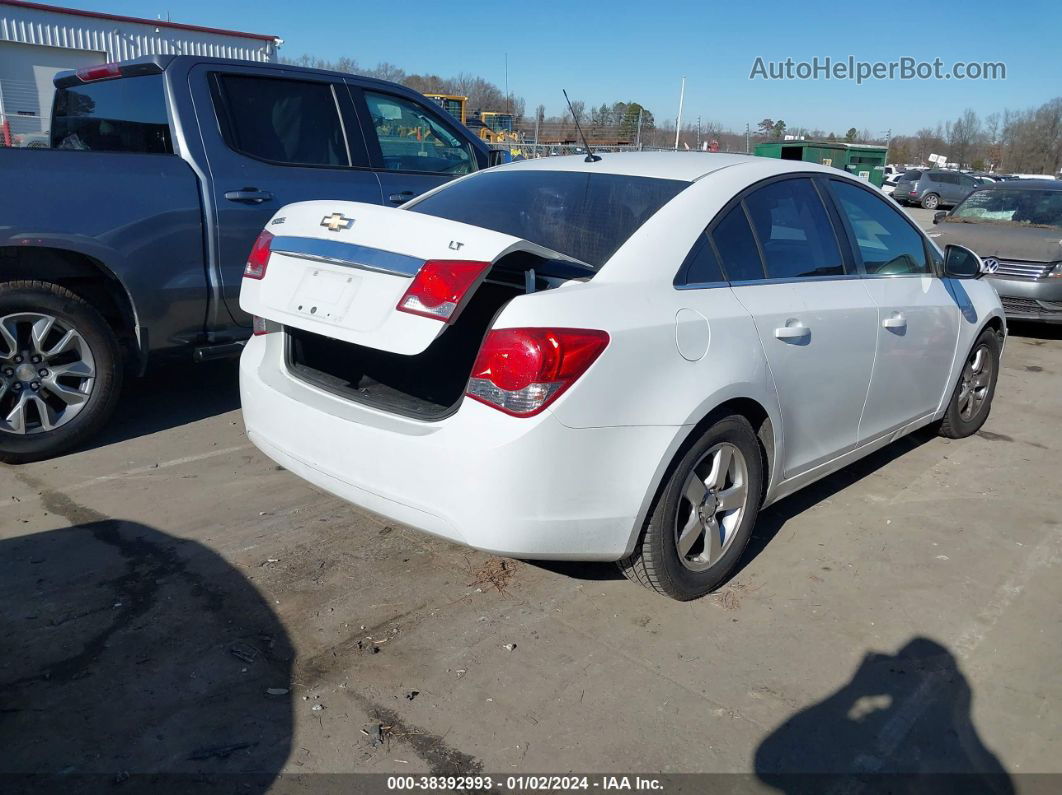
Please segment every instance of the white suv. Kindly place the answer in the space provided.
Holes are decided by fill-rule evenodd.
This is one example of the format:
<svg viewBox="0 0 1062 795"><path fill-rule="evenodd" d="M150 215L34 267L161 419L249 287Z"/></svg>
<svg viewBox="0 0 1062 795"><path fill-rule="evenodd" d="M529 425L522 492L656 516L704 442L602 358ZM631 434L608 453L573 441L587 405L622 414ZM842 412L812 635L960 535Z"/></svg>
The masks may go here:
<svg viewBox="0 0 1062 795"><path fill-rule="evenodd" d="M988 417L1005 329L999 298L978 276L981 262L965 248L949 247L946 258L881 192L832 168L766 158L698 153L635 153L537 159L479 172L431 191L399 208L334 201L298 203L280 210L258 240L247 265L240 305L257 319L240 365L244 416L250 440L291 472L366 509L454 541L512 557L617 561L631 578L677 599L695 598L722 583L742 554L761 508L922 426L935 423L952 438L972 434Z"/></svg>

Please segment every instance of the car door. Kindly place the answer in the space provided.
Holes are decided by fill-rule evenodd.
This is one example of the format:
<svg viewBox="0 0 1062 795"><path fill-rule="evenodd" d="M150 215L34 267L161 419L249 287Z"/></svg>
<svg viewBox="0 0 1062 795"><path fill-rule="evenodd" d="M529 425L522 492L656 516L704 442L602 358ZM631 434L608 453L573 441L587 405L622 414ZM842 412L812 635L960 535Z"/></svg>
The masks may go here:
<svg viewBox="0 0 1062 795"><path fill-rule="evenodd" d="M348 83L350 94L358 110L373 165L377 170L385 202L399 205L452 179L472 172L480 168L479 155L470 140L471 134L435 107L400 94Z"/></svg>
<svg viewBox="0 0 1062 795"><path fill-rule="evenodd" d="M825 203L815 182L805 175L771 180L755 187L721 214L709 234L734 294L752 316L778 394L781 410L782 461L785 477L791 477L856 447L859 421L870 381L876 340L877 311L858 274L853 270L838 233L839 222Z"/></svg>
<svg viewBox="0 0 1062 795"><path fill-rule="evenodd" d="M874 371L860 427L860 442L875 438L935 412L946 390L959 329L959 309L930 260L926 240L905 214L874 193L853 182L830 179L830 190L853 244L853 253L865 272L864 282L878 309L877 346Z"/></svg>
<svg viewBox="0 0 1062 795"><path fill-rule="evenodd" d="M238 308L242 273L251 245L270 217L283 205L303 200L328 199L381 203L382 197L379 181L369 165L369 156L352 103L342 81L325 74L290 70L203 64L192 69L189 78L207 160L214 225L208 247L220 278L223 297L231 317L240 325L250 326L250 318Z"/></svg>
<svg viewBox="0 0 1062 795"><path fill-rule="evenodd" d="M966 174L957 174L958 183L954 201L954 205L960 203L972 190L978 186L978 180Z"/></svg>

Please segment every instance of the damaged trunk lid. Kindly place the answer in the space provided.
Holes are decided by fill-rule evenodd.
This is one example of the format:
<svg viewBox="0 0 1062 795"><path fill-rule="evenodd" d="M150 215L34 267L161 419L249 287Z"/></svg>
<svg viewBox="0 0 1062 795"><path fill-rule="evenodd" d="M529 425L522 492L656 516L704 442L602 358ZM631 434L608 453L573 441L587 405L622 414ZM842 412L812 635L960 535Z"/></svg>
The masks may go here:
<svg viewBox="0 0 1062 795"><path fill-rule="evenodd" d="M454 321L497 261L517 252L567 267L576 275L593 276L593 269L575 259L514 236L464 223L400 209L354 202L318 201L285 206L265 228L272 236L263 276L244 279L240 299L241 308L252 315L336 340L382 351L410 356L424 352ZM465 263L469 282L463 285L462 299L445 319L431 315L431 308L418 312L419 303L407 300L407 292L422 271L430 276L430 268Z"/></svg>

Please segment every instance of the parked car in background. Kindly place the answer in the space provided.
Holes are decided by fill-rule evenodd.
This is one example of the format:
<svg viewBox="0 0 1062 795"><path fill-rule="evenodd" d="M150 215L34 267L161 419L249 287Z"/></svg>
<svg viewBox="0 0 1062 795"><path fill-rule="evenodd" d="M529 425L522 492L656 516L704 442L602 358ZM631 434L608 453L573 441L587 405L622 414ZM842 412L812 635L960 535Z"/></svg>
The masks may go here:
<svg viewBox="0 0 1062 795"><path fill-rule="evenodd" d="M989 414L1005 327L997 294L980 280L977 256L956 245L941 255L911 220L876 188L825 165L725 154L629 153L528 160L457 180L397 209L335 200L288 205L266 225L248 262L240 306L258 319L239 366L244 420L250 440L286 469L359 506L454 541L513 557L617 561L629 578L676 599L694 599L723 583L743 554L761 508L924 425L954 438L975 433Z"/></svg>
<svg viewBox="0 0 1062 795"><path fill-rule="evenodd" d="M157 56L58 74L48 149L0 149L0 171L8 188L0 196L0 461L17 462L51 456L86 440L104 423L114 406L125 373L141 374L149 362L168 354L199 360L238 354L251 331L251 318L239 308L238 293L246 257L263 225L285 203L314 197L398 205L455 177L487 167L491 158L485 144L422 95L398 85L350 75L288 66L188 56ZM321 222L338 229L345 222L338 218Z"/></svg>
<svg viewBox="0 0 1062 795"><path fill-rule="evenodd" d="M934 210L942 206L955 206L972 190L980 184L974 177L956 171L936 170L918 172L917 177L902 180L893 194L893 198L902 205L918 204L927 209Z"/></svg>
<svg viewBox="0 0 1062 795"><path fill-rule="evenodd" d="M998 183L975 191L949 213L940 213L934 220L937 226L930 234L940 245L959 244L974 250L995 273L986 279L997 290L1008 318L1056 323L1062 323L1062 182L1055 180L1016 180Z"/></svg>
<svg viewBox="0 0 1062 795"><path fill-rule="evenodd" d="M1022 180L1053 180L1057 179L1053 175L1047 174L1035 174L1022 173L1010 175L1013 179Z"/></svg>
<svg viewBox="0 0 1062 795"><path fill-rule="evenodd" d="M882 191L887 195L892 195L894 192L902 176L899 172L885 178L882 187Z"/></svg>

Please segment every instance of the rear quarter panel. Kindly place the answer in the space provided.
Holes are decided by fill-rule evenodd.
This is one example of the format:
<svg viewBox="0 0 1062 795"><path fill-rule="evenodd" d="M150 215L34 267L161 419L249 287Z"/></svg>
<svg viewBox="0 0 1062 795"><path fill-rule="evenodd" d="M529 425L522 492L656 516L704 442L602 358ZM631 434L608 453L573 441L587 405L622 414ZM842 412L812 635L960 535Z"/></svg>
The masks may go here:
<svg viewBox="0 0 1062 795"><path fill-rule="evenodd" d="M92 257L110 271L123 285L133 305L141 337L153 350L180 345L202 332L206 299L201 206L197 180L189 165L178 156L50 150L0 150L0 170L9 189L0 191L0 246L49 247Z"/></svg>

